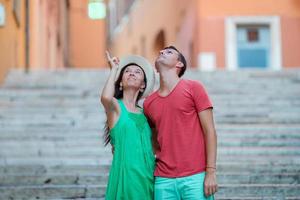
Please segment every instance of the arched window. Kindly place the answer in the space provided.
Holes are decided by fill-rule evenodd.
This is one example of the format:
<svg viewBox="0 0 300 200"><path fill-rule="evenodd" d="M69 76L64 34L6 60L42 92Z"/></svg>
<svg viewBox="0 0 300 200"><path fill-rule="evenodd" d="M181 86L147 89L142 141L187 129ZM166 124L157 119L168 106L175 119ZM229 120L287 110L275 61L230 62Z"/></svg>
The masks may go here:
<svg viewBox="0 0 300 200"><path fill-rule="evenodd" d="M165 34L163 30L159 31L159 32L155 38L154 45L154 49L153 47L154 52L158 52L165 47L166 44L165 39Z"/></svg>

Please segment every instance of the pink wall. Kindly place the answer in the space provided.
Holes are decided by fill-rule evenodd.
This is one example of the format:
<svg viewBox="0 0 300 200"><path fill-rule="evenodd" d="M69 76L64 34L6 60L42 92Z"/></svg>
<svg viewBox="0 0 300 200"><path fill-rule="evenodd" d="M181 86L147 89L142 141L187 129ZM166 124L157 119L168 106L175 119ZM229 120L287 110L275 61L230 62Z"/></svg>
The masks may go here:
<svg viewBox="0 0 300 200"><path fill-rule="evenodd" d="M40 0L31 0L30 3L30 68L60 68L64 67L64 55L63 53L67 43L63 40L64 38L64 31L61 30L66 28L66 19L59 17L64 15L64 12L66 12L66 8L63 8L64 4L59 0L46 1Z"/></svg>
<svg viewBox="0 0 300 200"><path fill-rule="evenodd" d="M194 6L189 6L191 7L187 8L186 14L183 19L181 24L180 29L177 35L177 41L178 47L185 57L186 58L188 67L196 67L196 48L195 44L196 34L196 28L197 24L196 17L196 11Z"/></svg>
<svg viewBox="0 0 300 200"><path fill-rule="evenodd" d="M199 21L199 27L198 25L199 31L199 52L214 52L216 55L216 66L220 67L224 67L225 65L225 35L224 18L222 17L208 17L200 20Z"/></svg>
<svg viewBox="0 0 300 200"><path fill-rule="evenodd" d="M283 62L283 66L286 67L300 67L300 17L298 18L283 17L281 18L282 42Z"/></svg>
<svg viewBox="0 0 300 200"><path fill-rule="evenodd" d="M205 52L212 52L216 53L216 65L221 68L225 66L225 18L229 16L267 16L269 15L274 16L279 16L281 21L281 25L282 55L283 67L293 67L300 66L300 0L277 0L275 4L273 0L262 0L258 1L248 0L239 1L233 0L198 0L197 9L198 7L198 24L197 37L199 38L197 43L198 47L198 53Z"/></svg>

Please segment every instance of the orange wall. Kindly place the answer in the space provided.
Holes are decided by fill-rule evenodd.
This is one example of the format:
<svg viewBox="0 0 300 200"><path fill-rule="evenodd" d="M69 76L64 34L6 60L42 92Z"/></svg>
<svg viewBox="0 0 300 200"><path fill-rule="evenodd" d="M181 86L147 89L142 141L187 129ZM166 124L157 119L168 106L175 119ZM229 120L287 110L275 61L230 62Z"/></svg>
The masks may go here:
<svg viewBox="0 0 300 200"><path fill-rule="evenodd" d="M300 66L300 36L300 0L277 0L275 4L273 0L262 0L258 1L248 0L239 1L233 0L198 0L198 28L198 44L197 44L199 52L216 52L217 67L225 67L225 34L224 25L226 16L241 15L276 15L280 16L282 33L282 45L283 67L291 67Z"/></svg>
<svg viewBox="0 0 300 200"><path fill-rule="evenodd" d="M105 20L92 20L88 18L87 10L88 6L88 0L82 0L70 1L70 8L67 8L67 0L29 0L29 47L28 51L29 57L29 69L53 69L62 68L67 66L74 67L102 67L107 65L104 58L106 46ZM4 27L0 27L0 83L9 69L16 68L25 68L26 62L26 44L25 25L26 15L25 0L20 0L21 4L20 25L18 26L12 11L13 5L13 0L0 0L6 11L6 23Z"/></svg>
<svg viewBox="0 0 300 200"><path fill-rule="evenodd" d="M65 14L67 11L66 6L64 1L58 0L45 1L43 0L31 0L30 3L30 45L30 69L49 68L60 68L64 67L65 63L65 57L67 57L65 51L67 44L65 36L65 32L67 31L67 19L64 18Z"/></svg>
<svg viewBox="0 0 300 200"><path fill-rule="evenodd" d="M247 0L240 1L234 0L192 0L188 1L170 0L161 1L157 0L146 0L142 1L136 1L125 21L118 28L111 36L110 46L114 54L118 56L133 53L144 55L153 62L158 50L154 48L155 44L155 39L159 31L163 30L165 34L165 45L174 44L183 52L189 62L189 66L196 66L198 54L204 52L214 52L216 55L216 63L217 67L225 67L226 54L225 49L225 19L227 16L240 15L277 15L281 17L282 37L282 57L284 67L300 66L300 61L299 57L300 47L299 38L300 33L299 28L300 4L300 0L277 0L275 4L273 0L263 0L259 1ZM142 45L144 39L145 47Z"/></svg>
<svg viewBox="0 0 300 200"><path fill-rule="evenodd" d="M17 24L14 16L12 10L12 5L13 7L12 1L4 0L0 0L0 2L5 8L6 15L6 19L5 26L0 27L0 82L2 82L5 76L9 69L14 68L24 68L25 64L25 54L24 50L25 46L25 36L24 32L25 26L24 15L24 11L25 7L24 5L24 1L21 1L21 14L20 12L21 20L19 26Z"/></svg>
<svg viewBox="0 0 300 200"><path fill-rule="evenodd" d="M110 46L115 56L123 56L129 54L140 54L146 57L153 63L158 53L158 49L155 48L156 35L162 30L165 34L165 45L176 45L186 56L188 53L188 46L182 46L182 44L190 44L192 41L193 34L188 34L183 36L185 32L181 26L184 22L186 24L185 28L192 29L195 24L189 25L186 19L193 19L192 15L186 18L189 8L193 1L188 2L180 0L167 0L163 1L159 0L146 0L142 1L136 1L128 17L130 19L118 27L118 31L113 33L111 36ZM143 49L142 41L144 37L145 41L145 46Z"/></svg>
<svg viewBox="0 0 300 200"><path fill-rule="evenodd" d="M69 24L69 65L73 67L79 68L102 67L108 66L105 59L106 41L106 25L105 20L93 20L88 17L88 0L77 0L75 1L70 1Z"/></svg>

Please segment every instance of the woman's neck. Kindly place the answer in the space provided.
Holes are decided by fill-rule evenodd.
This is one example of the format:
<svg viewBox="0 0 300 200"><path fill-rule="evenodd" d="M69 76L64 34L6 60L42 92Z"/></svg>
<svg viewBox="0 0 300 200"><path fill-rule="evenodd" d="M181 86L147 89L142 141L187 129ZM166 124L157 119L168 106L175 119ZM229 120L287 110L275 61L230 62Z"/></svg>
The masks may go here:
<svg viewBox="0 0 300 200"><path fill-rule="evenodd" d="M128 91L124 91L123 94L123 99L122 99L128 110L129 109L131 111L137 111L137 107L136 104L139 91L134 91L130 90Z"/></svg>

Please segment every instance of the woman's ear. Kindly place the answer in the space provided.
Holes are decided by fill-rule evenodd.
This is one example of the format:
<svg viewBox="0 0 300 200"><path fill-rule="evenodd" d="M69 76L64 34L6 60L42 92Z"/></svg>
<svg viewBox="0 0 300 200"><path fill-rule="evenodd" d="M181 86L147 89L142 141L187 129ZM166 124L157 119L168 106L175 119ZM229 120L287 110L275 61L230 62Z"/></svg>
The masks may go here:
<svg viewBox="0 0 300 200"><path fill-rule="evenodd" d="M143 83L140 88L140 92L143 92L144 91L146 86L144 82Z"/></svg>

